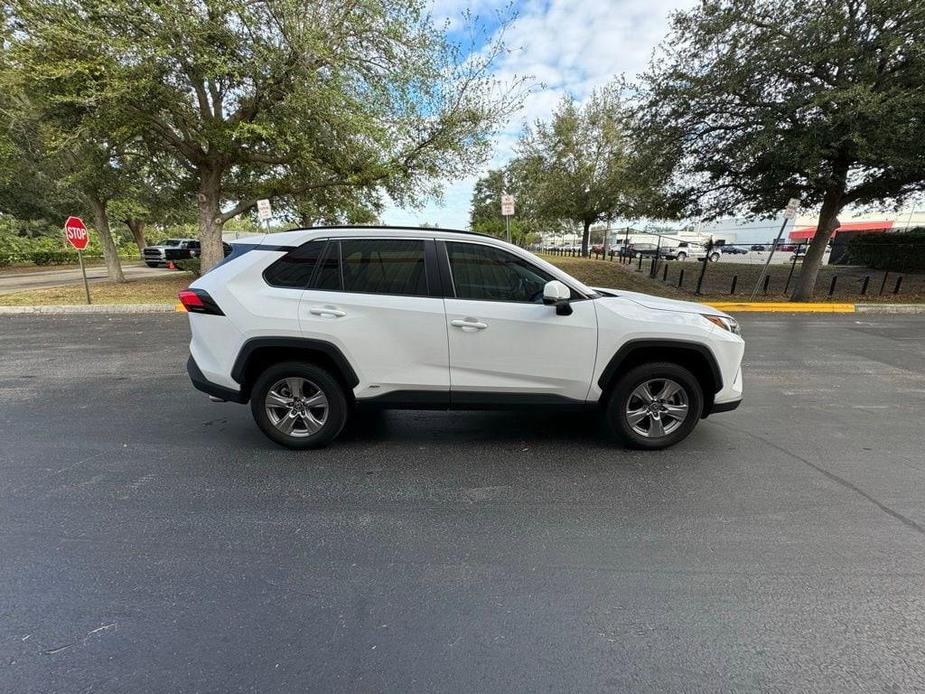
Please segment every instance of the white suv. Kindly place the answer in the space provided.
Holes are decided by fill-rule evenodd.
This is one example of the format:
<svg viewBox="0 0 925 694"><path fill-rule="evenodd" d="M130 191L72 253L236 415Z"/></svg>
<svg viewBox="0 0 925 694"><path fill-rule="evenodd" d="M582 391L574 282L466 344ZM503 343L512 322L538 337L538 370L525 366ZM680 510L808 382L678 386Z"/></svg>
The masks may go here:
<svg viewBox="0 0 925 694"><path fill-rule="evenodd" d="M227 259L179 294L189 313L192 336L188 371L195 387L220 400L249 404L258 425L271 440L294 449L324 446L338 435L355 406L421 409L473 409L527 407L585 407L602 409L616 435L628 446L651 449L663 448L686 438L701 417L735 408L741 402L743 342L735 319L708 306L617 290L592 288L524 250L494 238L471 233L426 229L338 227L294 231L237 241Z"/></svg>

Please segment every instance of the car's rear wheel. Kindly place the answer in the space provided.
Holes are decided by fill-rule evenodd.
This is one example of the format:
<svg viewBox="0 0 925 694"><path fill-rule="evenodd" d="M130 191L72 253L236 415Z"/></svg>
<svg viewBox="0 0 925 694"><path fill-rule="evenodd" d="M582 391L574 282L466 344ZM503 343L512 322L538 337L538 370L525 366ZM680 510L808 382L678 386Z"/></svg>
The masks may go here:
<svg viewBox="0 0 925 694"><path fill-rule="evenodd" d="M256 422L265 435L277 443L290 448L299 449L324 447L340 433L347 419L348 407L344 388L335 377L325 369L315 365L297 362L286 362L270 367L262 373L255 383L251 393L251 409Z"/></svg>
<svg viewBox="0 0 925 694"><path fill-rule="evenodd" d="M628 447L654 450L668 447L682 441L693 429L699 420L703 406L703 393L698 381L688 369L674 363L660 362L639 365L631 369L619 379L612 392L607 405L607 418L614 433Z"/></svg>
<svg viewBox="0 0 925 694"><path fill-rule="evenodd" d="M709 258L710 262L715 262L719 261L720 257L720 253L714 252L710 254Z"/></svg>
<svg viewBox="0 0 925 694"><path fill-rule="evenodd" d="M677 255L677 260L680 261L685 261L687 257L687 254L683 252L679 252Z"/></svg>
<svg viewBox="0 0 925 694"><path fill-rule="evenodd" d="M154 268L158 267L159 263L155 262L147 262L147 260L145 264L150 268Z"/></svg>

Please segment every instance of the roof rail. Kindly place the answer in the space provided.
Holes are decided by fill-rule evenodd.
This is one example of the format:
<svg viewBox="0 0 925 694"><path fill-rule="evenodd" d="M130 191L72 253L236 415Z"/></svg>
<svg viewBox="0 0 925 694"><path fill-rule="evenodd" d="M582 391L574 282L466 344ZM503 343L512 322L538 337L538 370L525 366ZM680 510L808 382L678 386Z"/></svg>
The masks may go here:
<svg viewBox="0 0 925 694"><path fill-rule="evenodd" d="M491 235L467 230L433 227L426 227L394 225L344 224L342 225L322 225L307 227L295 227L284 231L304 231L334 229L361 229L384 230L411 231L446 232L465 234L489 238L500 239Z"/></svg>

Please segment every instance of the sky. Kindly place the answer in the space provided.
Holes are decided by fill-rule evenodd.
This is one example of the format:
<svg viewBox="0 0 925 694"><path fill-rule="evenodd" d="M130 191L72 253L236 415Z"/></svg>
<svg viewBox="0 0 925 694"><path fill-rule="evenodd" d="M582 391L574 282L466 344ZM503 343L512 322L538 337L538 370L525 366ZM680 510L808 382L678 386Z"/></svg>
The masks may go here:
<svg viewBox="0 0 925 694"><path fill-rule="evenodd" d="M524 125L538 119L547 120L562 96L569 95L580 101L586 98L594 88L601 86L622 74L630 80L645 68L654 49L667 33L669 13L676 9L685 9L695 4L694 0L515 0L512 6L509 0L433 0L432 14L436 22L449 22L449 40L457 40L465 34L462 15L466 8L491 30L498 28L497 14L513 11L515 18L505 33L505 43L509 50L498 62L494 73L503 81L511 75L530 76L543 85L533 90L518 113L513 116L496 137L493 156L476 174L461 180L445 181L443 200L428 203L422 209L402 208L388 203L382 215L382 222L392 225L436 224L444 228L468 228L470 202L474 184L479 174L504 164L511 158L514 144Z"/></svg>

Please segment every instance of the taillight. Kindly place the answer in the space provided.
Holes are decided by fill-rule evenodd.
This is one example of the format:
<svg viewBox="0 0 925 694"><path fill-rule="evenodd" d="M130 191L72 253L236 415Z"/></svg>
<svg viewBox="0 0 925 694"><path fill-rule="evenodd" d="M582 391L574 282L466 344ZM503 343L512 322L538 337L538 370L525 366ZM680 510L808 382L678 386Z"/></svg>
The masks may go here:
<svg viewBox="0 0 925 694"><path fill-rule="evenodd" d="M186 310L190 312L197 313L215 315L225 315L207 292L201 289L186 289L178 292L178 298Z"/></svg>

